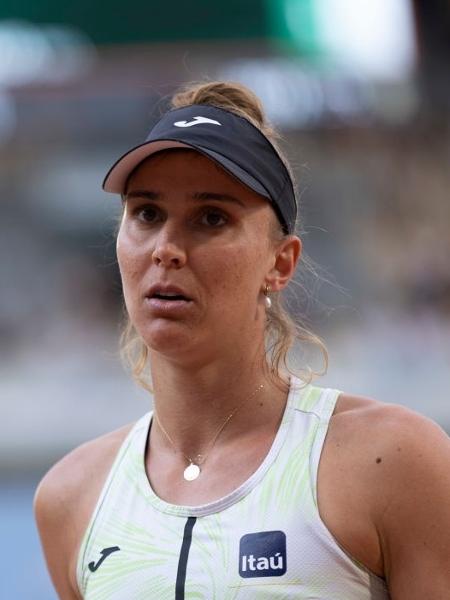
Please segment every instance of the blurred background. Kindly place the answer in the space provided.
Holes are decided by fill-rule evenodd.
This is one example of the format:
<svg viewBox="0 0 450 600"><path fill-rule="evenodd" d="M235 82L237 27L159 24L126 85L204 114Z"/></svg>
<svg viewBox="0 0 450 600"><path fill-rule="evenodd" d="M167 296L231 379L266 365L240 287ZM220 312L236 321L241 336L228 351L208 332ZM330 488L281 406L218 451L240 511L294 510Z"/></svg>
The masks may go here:
<svg viewBox="0 0 450 600"><path fill-rule="evenodd" d="M301 195L305 250L322 268L322 283L307 279L317 298L306 303L312 328L323 336L330 350L329 373L318 383L408 406L428 415L450 432L450 78L450 4L445 0L198 0L194 3L110 0L107 7L83 0L74 3L1 0L0 9L0 171L1 175L0 264L0 529L2 536L0 598L52 600L56 598L46 572L33 520L31 503L36 484L50 465L76 445L139 417L150 408L150 397L134 385L120 364L117 347L123 310L114 247L114 230L120 210L119 199L100 191L104 173L121 153L144 139L149 128L168 106L168 98L179 85L190 80L226 79L244 82L260 96L272 121L283 132L283 145L294 167Z"/></svg>

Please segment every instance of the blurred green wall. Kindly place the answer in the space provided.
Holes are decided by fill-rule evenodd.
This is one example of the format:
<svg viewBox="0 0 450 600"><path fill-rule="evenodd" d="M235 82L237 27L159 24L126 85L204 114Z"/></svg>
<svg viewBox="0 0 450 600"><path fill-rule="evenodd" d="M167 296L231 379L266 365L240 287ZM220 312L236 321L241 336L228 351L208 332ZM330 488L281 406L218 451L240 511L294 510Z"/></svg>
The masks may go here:
<svg viewBox="0 0 450 600"><path fill-rule="evenodd" d="M182 0L172 0L168 2L138 0L131 3L120 0L111 0L107 3L96 3L91 0L79 0L75 2L62 2L58 0L2 0L0 7L0 19L22 19L36 23L51 23L66 24L80 28L95 42L101 44L174 40L181 39L236 39L264 37L266 33L265 0L197 0L193 3Z"/></svg>

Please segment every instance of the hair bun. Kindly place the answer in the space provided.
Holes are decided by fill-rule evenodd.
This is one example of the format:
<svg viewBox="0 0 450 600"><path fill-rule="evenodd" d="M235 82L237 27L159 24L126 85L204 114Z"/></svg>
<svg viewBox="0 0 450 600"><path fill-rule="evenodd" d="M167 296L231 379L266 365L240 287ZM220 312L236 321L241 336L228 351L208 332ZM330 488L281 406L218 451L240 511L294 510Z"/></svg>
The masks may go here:
<svg viewBox="0 0 450 600"><path fill-rule="evenodd" d="M179 108L194 104L205 104L228 110L246 118L265 133L268 128L273 136L273 131L267 121L264 111L262 103L252 90L242 84L237 82L221 81L213 81L211 82L201 82L197 83L193 82L186 84L181 90L174 94L171 102L172 108Z"/></svg>

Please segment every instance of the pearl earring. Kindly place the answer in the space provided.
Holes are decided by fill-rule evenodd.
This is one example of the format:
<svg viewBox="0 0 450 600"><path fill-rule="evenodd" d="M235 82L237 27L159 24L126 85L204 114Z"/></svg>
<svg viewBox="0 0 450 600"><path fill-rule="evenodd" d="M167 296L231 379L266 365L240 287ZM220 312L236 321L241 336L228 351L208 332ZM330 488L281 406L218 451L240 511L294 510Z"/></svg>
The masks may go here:
<svg viewBox="0 0 450 600"><path fill-rule="evenodd" d="M270 290L270 287L267 283L265 286L264 293L263 291L265 298L265 303L266 309L270 309L272 306L272 301L268 294L269 294Z"/></svg>

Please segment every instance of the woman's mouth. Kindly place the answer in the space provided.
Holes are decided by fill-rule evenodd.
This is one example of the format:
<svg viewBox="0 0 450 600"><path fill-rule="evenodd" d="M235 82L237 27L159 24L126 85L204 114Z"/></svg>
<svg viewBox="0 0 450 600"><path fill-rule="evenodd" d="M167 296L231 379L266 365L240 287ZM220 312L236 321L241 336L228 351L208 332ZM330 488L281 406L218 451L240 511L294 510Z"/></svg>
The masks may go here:
<svg viewBox="0 0 450 600"><path fill-rule="evenodd" d="M181 294L171 293L156 293L150 298L154 298L158 299L171 301L182 300L186 301L188 300L185 296Z"/></svg>
<svg viewBox="0 0 450 600"><path fill-rule="evenodd" d="M146 296L146 303L150 308L152 312L155 316L164 316L181 314L192 306L192 300L181 289L170 286L153 286L153 287Z"/></svg>

